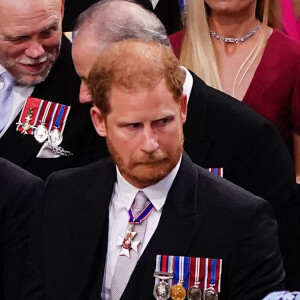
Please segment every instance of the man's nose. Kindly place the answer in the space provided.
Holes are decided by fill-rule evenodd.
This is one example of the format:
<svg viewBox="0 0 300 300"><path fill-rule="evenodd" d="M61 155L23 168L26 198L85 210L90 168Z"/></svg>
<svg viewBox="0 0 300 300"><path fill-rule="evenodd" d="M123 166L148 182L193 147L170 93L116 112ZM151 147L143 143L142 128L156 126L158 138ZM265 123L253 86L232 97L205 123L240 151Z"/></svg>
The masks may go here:
<svg viewBox="0 0 300 300"><path fill-rule="evenodd" d="M142 150L146 152L151 153L157 150L159 146L158 142L157 138L158 140L157 134L153 132L153 130L150 125L148 128L147 125L144 129L144 138L143 143Z"/></svg>
<svg viewBox="0 0 300 300"><path fill-rule="evenodd" d="M27 47L25 51L26 56L30 57L35 59L41 57L45 52L45 51L41 43L37 40L33 40L29 42Z"/></svg>
<svg viewBox="0 0 300 300"><path fill-rule="evenodd" d="M80 103L88 103L92 101L92 98L90 92L88 88L84 82L81 82L79 95L79 99Z"/></svg>

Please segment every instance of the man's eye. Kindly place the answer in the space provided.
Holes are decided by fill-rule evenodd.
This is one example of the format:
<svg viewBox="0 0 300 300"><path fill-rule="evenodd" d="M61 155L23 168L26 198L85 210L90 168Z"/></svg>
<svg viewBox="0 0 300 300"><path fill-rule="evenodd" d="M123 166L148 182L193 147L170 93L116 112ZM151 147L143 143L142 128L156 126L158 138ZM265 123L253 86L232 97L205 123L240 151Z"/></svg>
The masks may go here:
<svg viewBox="0 0 300 300"><path fill-rule="evenodd" d="M47 37L45 38L52 36L58 29L58 27L53 27L51 28L50 28L42 32L41 31L41 36L43 37Z"/></svg>
<svg viewBox="0 0 300 300"><path fill-rule="evenodd" d="M165 118L155 121L153 125L156 126L162 126L162 127L168 124L174 120L174 117L167 117L169 118Z"/></svg>
<svg viewBox="0 0 300 300"><path fill-rule="evenodd" d="M43 31L41 34L42 37L48 37L52 35L54 31L53 29L48 29L50 30Z"/></svg>
<svg viewBox="0 0 300 300"><path fill-rule="evenodd" d="M133 124L128 124L127 123L126 128L131 129L136 129L141 127L141 124L139 123L131 123Z"/></svg>
<svg viewBox="0 0 300 300"><path fill-rule="evenodd" d="M25 36L19 36L17 37L7 38L7 41L9 41L13 43L19 43L24 41L27 37Z"/></svg>

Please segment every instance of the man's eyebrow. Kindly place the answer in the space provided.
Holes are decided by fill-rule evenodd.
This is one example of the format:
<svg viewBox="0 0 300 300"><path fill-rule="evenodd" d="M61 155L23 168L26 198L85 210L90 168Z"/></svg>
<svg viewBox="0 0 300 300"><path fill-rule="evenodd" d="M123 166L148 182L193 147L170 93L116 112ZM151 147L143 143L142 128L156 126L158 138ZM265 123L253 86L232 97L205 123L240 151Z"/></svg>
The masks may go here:
<svg viewBox="0 0 300 300"><path fill-rule="evenodd" d="M13 40L17 38L24 37L26 37L31 36L31 32L30 34L19 32L21 33L13 34L15 35L6 34L4 33L0 34L0 38L1 37L8 40ZM46 27L39 31L38 33L40 32L44 32L53 29L58 29L59 27L59 20L53 20L53 22Z"/></svg>

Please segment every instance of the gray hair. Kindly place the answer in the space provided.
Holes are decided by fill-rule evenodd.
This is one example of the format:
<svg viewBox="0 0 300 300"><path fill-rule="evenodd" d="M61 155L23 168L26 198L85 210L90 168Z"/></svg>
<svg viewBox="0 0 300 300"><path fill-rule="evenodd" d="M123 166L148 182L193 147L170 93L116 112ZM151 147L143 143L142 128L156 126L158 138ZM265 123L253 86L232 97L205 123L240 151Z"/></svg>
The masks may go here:
<svg viewBox="0 0 300 300"><path fill-rule="evenodd" d="M158 18L151 12L143 8L141 5L130 0L103 0L96 3L80 14L75 25L75 41L76 39L76 35L79 35L88 28L92 34L94 34L96 40L109 44L126 39L134 38L154 41L167 46L170 47L170 43L164 27Z"/></svg>

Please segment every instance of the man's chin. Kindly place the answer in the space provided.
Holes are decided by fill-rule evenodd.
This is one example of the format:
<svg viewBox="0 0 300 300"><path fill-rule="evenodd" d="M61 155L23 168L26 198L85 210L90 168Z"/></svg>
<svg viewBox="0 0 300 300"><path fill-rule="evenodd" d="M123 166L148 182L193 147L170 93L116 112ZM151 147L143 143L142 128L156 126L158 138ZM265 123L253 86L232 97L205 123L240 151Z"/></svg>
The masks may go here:
<svg viewBox="0 0 300 300"><path fill-rule="evenodd" d="M36 85L44 81L48 75L50 71L51 70L47 70L47 71L41 74L32 75L26 74L25 75L16 77L17 82L23 85L27 85L32 86Z"/></svg>

